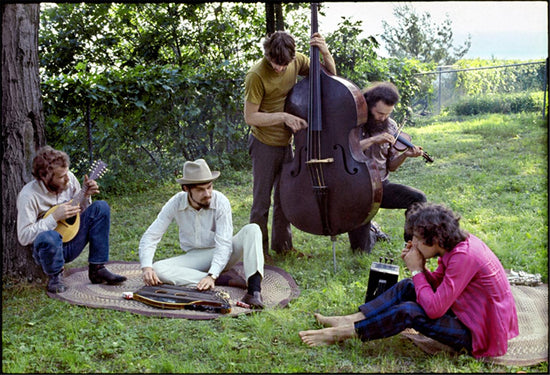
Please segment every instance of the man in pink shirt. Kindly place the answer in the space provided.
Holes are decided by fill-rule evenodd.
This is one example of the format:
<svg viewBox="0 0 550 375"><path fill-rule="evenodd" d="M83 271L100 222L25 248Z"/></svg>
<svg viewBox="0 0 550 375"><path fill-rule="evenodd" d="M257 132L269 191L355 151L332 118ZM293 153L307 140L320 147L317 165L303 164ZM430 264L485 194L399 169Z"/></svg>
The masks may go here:
<svg viewBox="0 0 550 375"><path fill-rule="evenodd" d="M326 316L315 314L317 321L330 327L317 330L301 331L299 334L303 342L310 346L327 345L355 337L365 341L392 336L407 328L413 328L426 336L450 346L459 351L465 350L476 358L501 356L507 353L507 341L519 334L516 307L504 269L495 254L478 238L459 228L460 217L444 206L428 203L416 203L406 212L405 232L412 235L412 240L407 243L400 255L413 276L399 282L377 298L360 306L358 313L345 316ZM426 268L426 259L438 256L438 267L433 273Z"/></svg>

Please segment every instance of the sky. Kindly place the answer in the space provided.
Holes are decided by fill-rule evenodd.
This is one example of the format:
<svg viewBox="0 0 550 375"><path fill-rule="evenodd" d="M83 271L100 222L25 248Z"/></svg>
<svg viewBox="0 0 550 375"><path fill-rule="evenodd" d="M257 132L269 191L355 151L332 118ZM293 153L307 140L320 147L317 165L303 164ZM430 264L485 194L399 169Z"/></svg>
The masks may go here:
<svg viewBox="0 0 550 375"><path fill-rule="evenodd" d="M426 12L430 14L434 24L440 25L448 15L451 21L454 35L454 45L462 45L470 33L472 44L465 58L500 59L545 59L548 55L548 2L544 1L438 1L430 2L414 1L412 2L322 2L322 8L326 16L319 16L319 29L320 33L333 31L344 16L353 21L362 21L363 37L380 35L383 31L382 20L395 27L398 23L393 15L393 8L398 5L411 4L419 14ZM382 47L378 52L382 56L388 56ZM382 44L382 38L376 38Z"/></svg>

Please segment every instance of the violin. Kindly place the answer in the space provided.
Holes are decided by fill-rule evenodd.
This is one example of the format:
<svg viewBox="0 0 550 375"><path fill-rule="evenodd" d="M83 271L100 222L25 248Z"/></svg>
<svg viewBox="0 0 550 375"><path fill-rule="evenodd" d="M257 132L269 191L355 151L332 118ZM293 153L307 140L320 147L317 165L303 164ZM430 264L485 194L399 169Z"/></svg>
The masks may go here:
<svg viewBox="0 0 550 375"><path fill-rule="evenodd" d="M415 145L411 143L412 138L409 134L402 132L401 132L394 138L396 138L396 142L392 145L396 150L401 152L406 150L408 148L413 148L416 146ZM434 161L432 157L426 152L422 150L422 156L425 160L426 163L431 163Z"/></svg>

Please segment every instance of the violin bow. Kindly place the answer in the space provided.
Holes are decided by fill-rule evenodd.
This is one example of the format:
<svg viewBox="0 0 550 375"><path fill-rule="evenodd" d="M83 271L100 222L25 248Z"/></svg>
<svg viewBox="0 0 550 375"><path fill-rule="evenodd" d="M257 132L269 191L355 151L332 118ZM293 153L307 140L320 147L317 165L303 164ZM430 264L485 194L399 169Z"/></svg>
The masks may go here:
<svg viewBox="0 0 550 375"><path fill-rule="evenodd" d="M391 145L392 146L394 146L397 141L397 140L405 125L408 119L406 115L405 116L401 124L402 125L398 125L397 131L395 135L394 136L395 140L394 141Z"/></svg>

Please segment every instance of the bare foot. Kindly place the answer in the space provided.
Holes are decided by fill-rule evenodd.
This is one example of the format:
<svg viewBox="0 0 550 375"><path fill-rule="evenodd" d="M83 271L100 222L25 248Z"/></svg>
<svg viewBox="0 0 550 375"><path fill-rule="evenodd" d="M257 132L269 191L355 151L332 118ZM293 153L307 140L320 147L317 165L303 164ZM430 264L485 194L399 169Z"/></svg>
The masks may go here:
<svg viewBox="0 0 550 375"><path fill-rule="evenodd" d="M342 326L325 328L317 330L300 331L299 335L303 342L307 345L313 347L315 346L330 345L356 336L355 330L353 324Z"/></svg>
<svg viewBox="0 0 550 375"><path fill-rule="evenodd" d="M314 315L316 319L320 324L331 327L337 327L352 324L365 318L365 316L360 312L351 315L341 316L325 316L316 312Z"/></svg>

